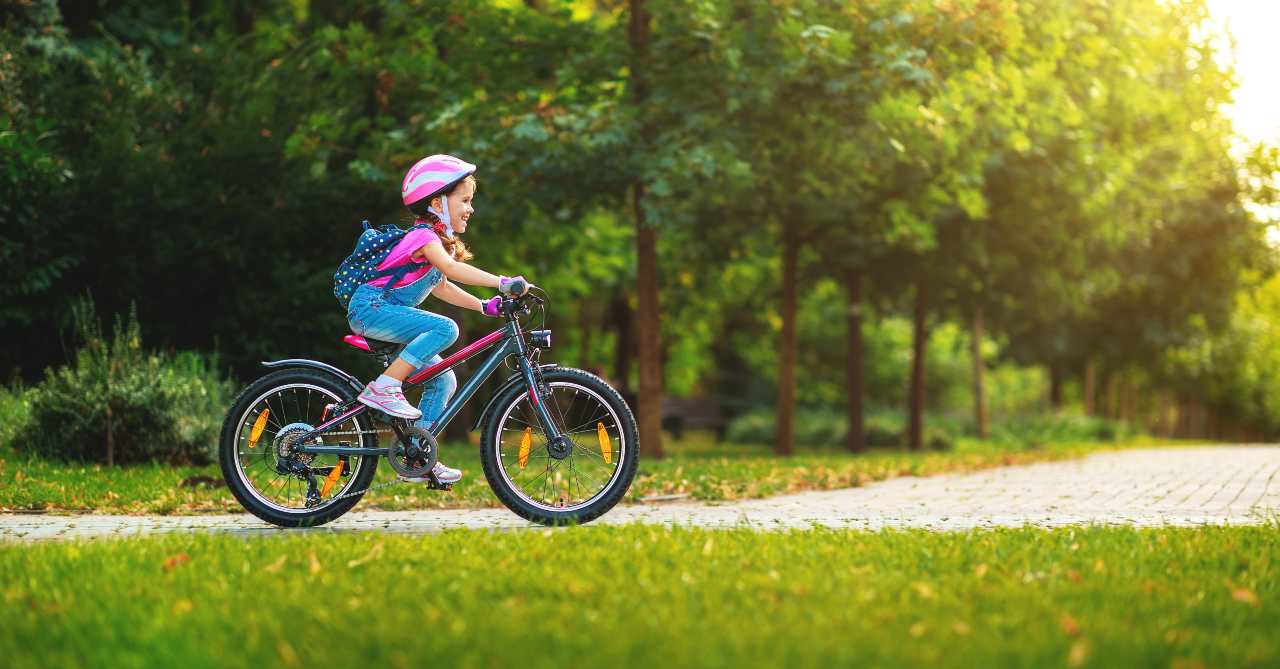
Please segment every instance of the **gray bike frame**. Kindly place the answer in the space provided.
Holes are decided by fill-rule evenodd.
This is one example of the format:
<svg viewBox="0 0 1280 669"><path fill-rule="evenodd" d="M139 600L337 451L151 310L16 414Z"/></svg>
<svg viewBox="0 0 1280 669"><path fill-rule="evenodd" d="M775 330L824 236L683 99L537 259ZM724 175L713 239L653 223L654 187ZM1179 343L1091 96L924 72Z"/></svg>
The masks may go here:
<svg viewBox="0 0 1280 669"><path fill-rule="evenodd" d="M499 367L508 356L515 356L526 387L529 391L537 415L548 438L547 444L554 443L561 435L543 401L539 398L534 370L526 355L527 347L524 341L517 321L511 320L499 331L504 335L501 339L480 348L472 350L465 348L439 364L448 363L426 378L409 384L406 388L414 388L427 382L492 346L498 346L459 390L445 407L440 417L428 430L434 436L438 436L489 376ZM356 402L356 406L341 415L324 422L299 440L305 444L297 449L303 453L350 455L386 455L389 449L334 446L304 445L333 427L372 409Z"/></svg>

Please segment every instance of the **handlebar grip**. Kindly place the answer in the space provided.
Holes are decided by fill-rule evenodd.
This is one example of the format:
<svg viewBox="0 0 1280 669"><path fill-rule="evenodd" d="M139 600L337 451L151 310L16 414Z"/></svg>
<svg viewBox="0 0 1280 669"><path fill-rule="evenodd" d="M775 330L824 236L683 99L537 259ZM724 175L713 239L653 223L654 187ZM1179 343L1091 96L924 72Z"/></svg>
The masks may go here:
<svg viewBox="0 0 1280 669"><path fill-rule="evenodd" d="M506 293L510 296L517 297L525 293L528 288L528 282L521 277L516 277L508 284Z"/></svg>

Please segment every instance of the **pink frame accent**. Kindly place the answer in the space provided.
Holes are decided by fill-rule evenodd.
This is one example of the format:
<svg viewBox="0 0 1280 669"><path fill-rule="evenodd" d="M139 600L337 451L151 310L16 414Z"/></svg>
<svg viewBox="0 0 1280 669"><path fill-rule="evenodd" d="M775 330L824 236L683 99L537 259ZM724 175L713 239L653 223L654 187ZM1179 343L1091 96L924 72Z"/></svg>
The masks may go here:
<svg viewBox="0 0 1280 669"><path fill-rule="evenodd" d="M405 385L421 383L458 364L463 362L502 340L505 335L504 331L500 330L491 333L460 350L436 364L421 370L407 379Z"/></svg>
<svg viewBox="0 0 1280 669"><path fill-rule="evenodd" d="M505 331L501 330L491 333L460 350L442 361L415 374L405 381L405 385L412 385L428 380L436 375L453 366L461 363L499 342L505 337ZM371 409L366 405L358 403L345 413L336 417L332 417L314 429L318 432L322 431Z"/></svg>

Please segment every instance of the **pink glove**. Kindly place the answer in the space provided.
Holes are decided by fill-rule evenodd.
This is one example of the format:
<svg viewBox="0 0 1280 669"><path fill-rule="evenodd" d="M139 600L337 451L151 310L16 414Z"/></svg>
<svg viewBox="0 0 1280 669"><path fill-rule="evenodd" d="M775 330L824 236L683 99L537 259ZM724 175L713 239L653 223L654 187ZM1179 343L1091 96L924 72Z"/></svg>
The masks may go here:
<svg viewBox="0 0 1280 669"><path fill-rule="evenodd" d="M500 308L502 298L500 296L496 296L488 300L482 302L482 308L481 310L484 315L492 317L498 317L501 315Z"/></svg>

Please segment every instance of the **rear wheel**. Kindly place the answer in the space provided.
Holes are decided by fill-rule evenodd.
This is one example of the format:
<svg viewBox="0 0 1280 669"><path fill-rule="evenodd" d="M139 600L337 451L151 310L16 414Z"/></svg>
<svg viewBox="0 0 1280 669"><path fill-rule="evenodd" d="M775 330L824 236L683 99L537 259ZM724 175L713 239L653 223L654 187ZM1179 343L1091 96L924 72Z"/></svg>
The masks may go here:
<svg viewBox="0 0 1280 669"><path fill-rule="evenodd" d="M284 527L320 526L342 515L356 504L373 479L379 457L298 453L299 437L330 418L330 407L354 399L356 392L342 380L319 371L306 369L285 369L268 374L249 385L234 401L222 429L219 447L219 459L225 481L237 500L251 513L267 522ZM379 440L367 413L334 426L310 443L333 445L343 442L366 448L376 448Z"/></svg>
<svg viewBox="0 0 1280 669"><path fill-rule="evenodd" d="M619 393L597 376L582 370L558 367L542 372L546 392L541 397L558 428L568 441L558 458L541 425L524 383L515 385L498 398L485 421L480 453L487 480L497 496L512 511L529 520L546 525L581 524L601 516L621 500L629 488L638 467L638 432L633 414Z"/></svg>

